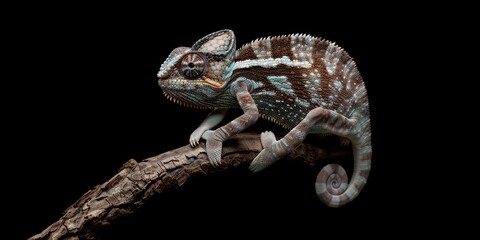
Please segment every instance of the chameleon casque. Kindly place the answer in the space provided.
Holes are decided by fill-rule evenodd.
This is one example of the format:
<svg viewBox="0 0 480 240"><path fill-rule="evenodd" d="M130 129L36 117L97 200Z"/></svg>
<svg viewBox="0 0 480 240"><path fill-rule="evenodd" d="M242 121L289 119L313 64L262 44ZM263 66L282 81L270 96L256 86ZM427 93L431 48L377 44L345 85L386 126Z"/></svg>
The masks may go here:
<svg viewBox="0 0 480 240"><path fill-rule="evenodd" d="M262 170L291 152L310 134L333 134L351 142L353 150L354 166L350 184L345 170L337 164L330 164L324 167L318 175L315 187L320 200L331 207L339 207L353 200L365 186L370 171L372 153L369 108L367 93L362 79L354 61L344 50L332 42L307 35L288 35L258 39L236 50L236 39L232 30L222 30L210 34L200 39L191 47L179 47L174 49L162 65L158 74L159 84L167 98L184 106L200 108L213 108L213 110L195 131L190 135L190 144L195 147L201 138L206 140L206 149L210 163L216 167L221 164L222 142L245 129L257 121L258 117L266 118L290 130L284 137L277 141L272 132L265 132L260 135L263 149L250 164L249 169L254 172ZM222 121L228 108L242 108L244 113L224 126L211 130Z"/></svg>

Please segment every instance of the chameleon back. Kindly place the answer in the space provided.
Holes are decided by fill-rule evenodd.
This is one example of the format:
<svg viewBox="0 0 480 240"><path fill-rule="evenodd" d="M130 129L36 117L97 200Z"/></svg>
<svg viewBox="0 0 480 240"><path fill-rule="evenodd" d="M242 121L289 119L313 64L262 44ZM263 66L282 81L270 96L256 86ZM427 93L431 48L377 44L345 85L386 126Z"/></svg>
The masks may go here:
<svg viewBox="0 0 480 240"><path fill-rule="evenodd" d="M362 79L354 61L343 49L326 40L305 35L291 35L259 39L245 45L237 51L235 59L236 65L232 77L243 76L253 80L257 86L251 93L257 105L261 116L290 129L297 125L306 115L310 111L315 108L320 107L335 111L349 118L369 118L367 94Z"/></svg>

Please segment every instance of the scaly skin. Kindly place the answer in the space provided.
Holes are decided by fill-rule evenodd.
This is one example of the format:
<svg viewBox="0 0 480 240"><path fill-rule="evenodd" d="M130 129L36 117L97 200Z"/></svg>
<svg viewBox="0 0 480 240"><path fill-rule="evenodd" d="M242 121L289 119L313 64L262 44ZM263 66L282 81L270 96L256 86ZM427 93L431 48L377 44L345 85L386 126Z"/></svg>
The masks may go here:
<svg viewBox="0 0 480 240"><path fill-rule="evenodd" d="M291 35L258 39L235 51L236 40L233 31L223 30L208 35L196 42L191 48L185 47L176 48L162 65L158 74L160 86L167 97L182 105L200 108L215 108L205 120L190 136L190 144L195 147L201 139L206 140L207 153L212 166L221 165L222 142L245 129L257 121L260 116L291 130L288 134L277 141L273 133L269 132L262 133L261 138L264 148L252 162L248 169L254 172L262 170L290 153L310 134L329 133L351 141L354 155L354 165L352 180L348 183L346 172L340 165L332 164L325 166L318 175L316 183L316 190L320 199L330 207L339 207L353 200L366 184L370 169L372 149L368 97L363 81L352 58L342 49L331 42L306 35ZM214 130L210 130L221 122L228 108L242 108L244 113L229 123Z"/></svg>

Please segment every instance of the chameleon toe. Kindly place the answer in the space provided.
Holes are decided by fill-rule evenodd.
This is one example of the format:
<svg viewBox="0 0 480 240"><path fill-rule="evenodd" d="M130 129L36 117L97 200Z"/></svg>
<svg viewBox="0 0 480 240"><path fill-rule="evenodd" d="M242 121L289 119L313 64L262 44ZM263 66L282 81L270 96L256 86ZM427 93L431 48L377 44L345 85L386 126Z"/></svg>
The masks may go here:
<svg viewBox="0 0 480 240"><path fill-rule="evenodd" d="M266 148L272 145L272 143L276 141L276 138L273 132L269 131L266 131L261 133L261 141L263 148Z"/></svg>

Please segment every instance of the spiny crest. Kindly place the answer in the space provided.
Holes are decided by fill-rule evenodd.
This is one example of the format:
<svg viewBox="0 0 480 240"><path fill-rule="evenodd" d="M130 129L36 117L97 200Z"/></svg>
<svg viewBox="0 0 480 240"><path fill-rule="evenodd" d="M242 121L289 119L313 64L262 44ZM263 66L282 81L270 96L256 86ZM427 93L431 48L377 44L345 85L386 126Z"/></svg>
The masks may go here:
<svg viewBox="0 0 480 240"><path fill-rule="evenodd" d="M270 116L263 114L260 113L260 117L267 120L272 122L284 128L285 129L290 129L289 127L284 124L283 124Z"/></svg>
<svg viewBox="0 0 480 240"><path fill-rule="evenodd" d="M257 43L265 41L269 41L280 40L286 38L293 38L291 37L297 38L301 38L311 40L316 40L320 41L325 42L334 46L335 47L339 48L340 50L344 50L334 42L318 37L311 36L310 34L299 33L295 33L295 34L282 35L278 36L271 36L258 38L248 43L243 44L241 48L239 50Z"/></svg>
<svg viewBox="0 0 480 240"><path fill-rule="evenodd" d="M175 103L185 107L197 109L208 109L208 107L192 104L188 103L178 99L178 98L173 97L167 93L168 92L163 91L164 96L169 100Z"/></svg>
<svg viewBox="0 0 480 240"><path fill-rule="evenodd" d="M301 34L297 33L287 35L259 38L243 45L241 48L236 51L235 58L237 62L244 62L250 60L254 60L263 59L267 60L272 59L281 59L286 58L290 61L294 61L308 62L312 64L316 61L327 59L328 63L331 65L335 65L337 61L336 59L341 59L341 63L346 63L352 59L347 52L333 42L322 38L312 36L308 34Z"/></svg>

